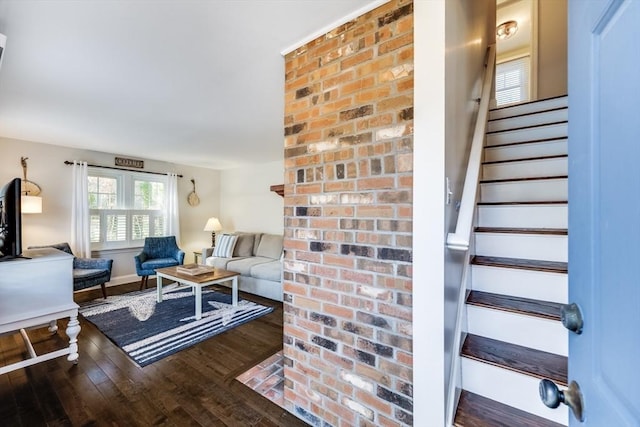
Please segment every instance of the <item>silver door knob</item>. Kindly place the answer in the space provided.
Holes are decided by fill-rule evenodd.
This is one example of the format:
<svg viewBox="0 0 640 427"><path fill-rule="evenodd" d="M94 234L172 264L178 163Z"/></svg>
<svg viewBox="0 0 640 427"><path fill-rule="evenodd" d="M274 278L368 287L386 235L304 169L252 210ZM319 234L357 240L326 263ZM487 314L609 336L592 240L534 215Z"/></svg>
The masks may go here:
<svg viewBox="0 0 640 427"><path fill-rule="evenodd" d="M542 379L539 385L539 392L542 402L548 407L554 409L559 407L560 403L563 403L570 407L576 419L581 422L584 421L583 404L583 400L578 383L574 381L571 382L568 389L561 391L553 381L546 379Z"/></svg>
<svg viewBox="0 0 640 427"><path fill-rule="evenodd" d="M561 321L564 327L569 330L577 334L581 334L583 327L583 318L581 310L579 306L574 303L569 304L561 305Z"/></svg>

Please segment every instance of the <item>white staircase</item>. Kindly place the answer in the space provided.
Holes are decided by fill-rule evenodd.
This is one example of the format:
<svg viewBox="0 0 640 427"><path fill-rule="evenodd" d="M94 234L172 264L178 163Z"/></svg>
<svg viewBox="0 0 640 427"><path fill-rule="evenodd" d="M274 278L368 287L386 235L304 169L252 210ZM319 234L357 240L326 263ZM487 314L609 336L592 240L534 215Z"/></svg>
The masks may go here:
<svg viewBox="0 0 640 427"><path fill-rule="evenodd" d="M454 426L552 426L569 425L567 408L548 409L538 397L538 383L543 378L548 378L565 387L567 382L568 333L560 323L560 306L567 302L568 287L567 282L567 96L497 109L490 112L477 209L474 241L475 255L471 256L471 285L466 302L466 328L461 351L461 379L462 387Z"/></svg>

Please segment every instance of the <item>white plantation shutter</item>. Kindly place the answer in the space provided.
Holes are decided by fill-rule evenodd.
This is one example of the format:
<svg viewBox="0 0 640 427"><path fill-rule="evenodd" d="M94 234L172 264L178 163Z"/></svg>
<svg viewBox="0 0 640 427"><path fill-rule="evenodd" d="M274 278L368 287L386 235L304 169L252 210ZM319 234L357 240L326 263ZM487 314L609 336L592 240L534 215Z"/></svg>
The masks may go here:
<svg viewBox="0 0 640 427"><path fill-rule="evenodd" d="M516 103L525 102L529 100L529 86L530 64L530 56L520 58L502 63L496 65L496 75L495 79L496 95L496 102L498 106Z"/></svg>

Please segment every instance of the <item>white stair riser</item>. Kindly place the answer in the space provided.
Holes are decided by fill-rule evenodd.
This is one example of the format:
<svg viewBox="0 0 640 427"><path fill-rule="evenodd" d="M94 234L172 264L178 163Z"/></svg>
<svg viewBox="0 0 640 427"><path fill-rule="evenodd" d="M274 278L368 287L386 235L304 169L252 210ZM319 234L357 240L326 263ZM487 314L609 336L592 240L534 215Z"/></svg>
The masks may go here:
<svg viewBox="0 0 640 427"><path fill-rule="evenodd" d="M508 202L553 201L564 201L568 200L568 187L566 178L561 178L557 179L507 182L485 183L481 184L480 197L481 202Z"/></svg>
<svg viewBox="0 0 640 427"><path fill-rule="evenodd" d="M475 251L476 255L525 259L567 262L568 256L568 236L523 234L501 233L486 233L475 233Z"/></svg>
<svg viewBox="0 0 640 427"><path fill-rule="evenodd" d="M563 109L547 111L537 113L505 118L489 121L487 125L487 131L490 132L533 126L564 121L568 120L568 108L563 108Z"/></svg>
<svg viewBox="0 0 640 427"><path fill-rule="evenodd" d="M566 204L559 204L557 205L497 205L479 206L477 220L478 226L483 227L500 227L523 228L562 228L566 229L568 226L568 209Z"/></svg>
<svg viewBox="0 0 640 427"><path fill-rule="evenodd" d="M535 102L522 104L496 109L489 112L489 119L492 120L519 115L526 114L557 108L568 106L568 100L566 96L561 97Z"/></svg>
<svg viewBox="0 0 640 427"><path fill-rule="evenodd" d="M500 147L487 147L484 151L484 161L487 162L518 159L567 154L567 139L559 139L548 141Z"/></svg>
<svg viewBox="0 0 640 427"><path fill-rule="evenodd" d="M468 332L477 335L565 356L568 356L568 342L567 331L559 321L550 320L532 316L509 312L467 304Z"/></svg>
<svg viewBox="0 0 640 427"><path fill-rule="evenodd" d="M553 124L522 129L489 134L486 137L486 145L489 146L539 140L555 138L562 138L567 136L567 123L562 123L558 124Z"/></svg>
<svg viewBox="0 0 640 427"><path fill-rule="evenodd" d="M487 164L483 165L482 179L486 180L524 178L568 175L568 162L566 157L560 157L562 158L543 159L503 163L491 164Z"/></svg>
<svg viewBox="0 0 640 427"><path fill-rule="evenodd" d="M547 408L541 401L538 394L539 379L466 358L462 356L462 379L463 389L523 410L566 426L568 422L568 406L562 405L556 409Z"/></svg>
<svg viewBox="0 0 640 427"><path fill-rule="evenodd" d="M473 290L539 300L543 300L565 304L568 303L568 275L563 273L556 273L518 269L473 265L471 271L472 277L471 286Z"/></svg>

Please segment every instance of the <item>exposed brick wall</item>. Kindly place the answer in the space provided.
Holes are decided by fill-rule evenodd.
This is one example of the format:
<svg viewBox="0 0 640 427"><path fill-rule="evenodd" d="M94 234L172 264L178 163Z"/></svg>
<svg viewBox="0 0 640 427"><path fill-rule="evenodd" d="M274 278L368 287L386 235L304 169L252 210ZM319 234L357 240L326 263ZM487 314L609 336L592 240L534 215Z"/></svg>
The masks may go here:
<svg viewBox="0 0 640 427"><path fill-rule="evenodd" d="M286 56L285 159L285 241L286 257L284 265L285 319L285 404L289 410L313 425L354 426L395 426L412 425L412 194L413 142L413 2L405 0L392 1L320 37Z"/></svg>

